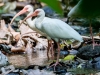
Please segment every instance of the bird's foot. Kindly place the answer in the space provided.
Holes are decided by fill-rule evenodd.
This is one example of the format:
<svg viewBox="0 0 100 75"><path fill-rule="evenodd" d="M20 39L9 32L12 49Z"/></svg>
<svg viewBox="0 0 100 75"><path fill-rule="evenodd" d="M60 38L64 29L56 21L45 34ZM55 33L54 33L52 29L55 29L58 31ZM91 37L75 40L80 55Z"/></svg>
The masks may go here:
<svg viewBox="0 0 100 75"><path fill-rule="evenodd" d="M54 72L57 65L62 66L59 62L57 62L49 66L49 68L54 66Z"/></svg>

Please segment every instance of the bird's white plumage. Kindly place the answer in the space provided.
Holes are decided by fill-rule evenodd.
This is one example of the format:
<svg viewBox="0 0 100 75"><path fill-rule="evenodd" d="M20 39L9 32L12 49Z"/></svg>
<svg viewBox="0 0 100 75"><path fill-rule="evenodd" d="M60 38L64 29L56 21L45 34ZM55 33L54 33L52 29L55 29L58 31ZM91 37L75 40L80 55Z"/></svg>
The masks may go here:
<svg viewBox="0 0 100 75"><path fill-rule="evenodd" d="M33 30L42 35L48 37L48 39L51 39L49 36L42 32L38 29L35 27L35 23L36 19L31 20L33 19L31 18L29 18L25 21L27 22L29 27ZM28 8L28 11L27 16L28 16L33 13L34 9L33 11L34 8L30 5L27 5L23 8Z"/></svg>
<svg viewBox="0 0 100 75"><path fill-rule="evenodd" d="M37 16L34 23L35 27L39 30L44 33L51 38L57 42L58 50L57 59L56 63L51 66L55 66L58 64L59 60L60 50L60 46L59 41L61 40L70 39L74 39L79 41L82 42L83 40L80 34L77 32L67 24L64 22L58 19L53 19L46 17L45 16L45 12L41 9L36 9L32 15L37 15ZM54 68L55 71L55 67Z"/></svg>
<svg viewBox="0 0 100 75"><path fill-rule="evenodd" d="M58 42L58 40L62 39L66 40L64 39L74 39L79 41L82 42L83 40L80 34L72 28L67 24L64 22L58 19L53 19L46 17L45 18L42 16L42 18L40 20L39 17L35 20L37 20L35 23L35 25L37 28L38 29L49 36L57 42ZM43 15L46 13L42 12L44 10L40 9L39 10L37 9L39 12L39 13L43 13L41 15ZM41 17L40 15L39 16ZM39 23L36 23L37 22Z"/></svg>

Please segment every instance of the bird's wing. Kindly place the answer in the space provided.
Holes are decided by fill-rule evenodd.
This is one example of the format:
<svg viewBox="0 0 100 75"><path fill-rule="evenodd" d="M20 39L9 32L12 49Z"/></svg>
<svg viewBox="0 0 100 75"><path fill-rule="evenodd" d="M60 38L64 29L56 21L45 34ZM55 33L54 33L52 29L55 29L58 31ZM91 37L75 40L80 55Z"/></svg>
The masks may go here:
<svg viewBox="0 0 100 75"><path fill-rule="evenodd" d="M69 39L70 38L77 39L78 37L81 38L81 37L78 32L77 32L67 24L64 22L58 19L49 19L51 18L47 19L44 21L43 21L41 25L43 25L41 27L42 31L46 33L48 35L53 38L67 39ZM77 38L75 38L75 37L76 37Z"/></svg>

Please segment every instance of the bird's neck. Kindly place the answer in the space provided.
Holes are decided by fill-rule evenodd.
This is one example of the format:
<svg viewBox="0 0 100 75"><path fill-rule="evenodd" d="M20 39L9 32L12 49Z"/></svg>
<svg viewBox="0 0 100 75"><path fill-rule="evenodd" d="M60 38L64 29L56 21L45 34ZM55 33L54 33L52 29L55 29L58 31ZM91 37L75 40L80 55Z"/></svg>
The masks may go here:
<svg viewBox="0 0 100 75"><path fill-rule="evenodd" d="M25 21L29 24L27 25L32 28L34 24L33 23L32 17L29 18ZM27 16L31 15L33 12L30 12Z"/></svg>
<svg viewBox="0 0 100 75"><path fill-rule="evenodd" d="M41 23L42 23L45 16L46 15L40 15L42 16L38 16L36 17L35 26L39 29L41 29Z"/></svg>

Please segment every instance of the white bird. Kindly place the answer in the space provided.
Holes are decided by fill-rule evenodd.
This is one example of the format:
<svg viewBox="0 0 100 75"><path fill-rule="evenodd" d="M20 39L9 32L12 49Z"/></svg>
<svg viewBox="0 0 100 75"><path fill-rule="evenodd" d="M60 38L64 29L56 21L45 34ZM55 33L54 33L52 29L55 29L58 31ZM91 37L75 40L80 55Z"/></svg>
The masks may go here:
<svg viewBox="0 0 100 75"><path fill-rule="evenodd" d="M31 15L26 17L24 20L25 20L33 16L38 16L35 18L35 22L34 23L36 28L40 30L41 32L45 33L49 36L54 40L57 42L58 48L58 52L57 59L56 63L52 65L52 67L53 65L55 70L55 66L58 65L59 64L59 60L60 46L60 40L73 39L74 39L80 42L83 42L83 39L81 35L67 24L64 22L58 19L54 19L46 17L45 18L45 13L43 9L36 9Z"/></svg>
<svg viewBox="0 0 100 75"><path fill-rule="evenodd" d="M52 46L51 39L48 35L42 32L36 28L34 24L35 24L35 20L37 19L32 20L32 18L29 18L25 21L29 24L28 25L30 28L38 33L40 33L42 35L47 37L48 41L48 48L47 46L48 50L47 48L47 55L49 61L49 54L50 46ZM28 16L33 13L34 8L30 5L26 5L23 9L16 14L11 21L10 24L11 25L15 18L20 15L27 13L27 17ZM52 54L52 56L53 56L53 55Z"/></svg>

